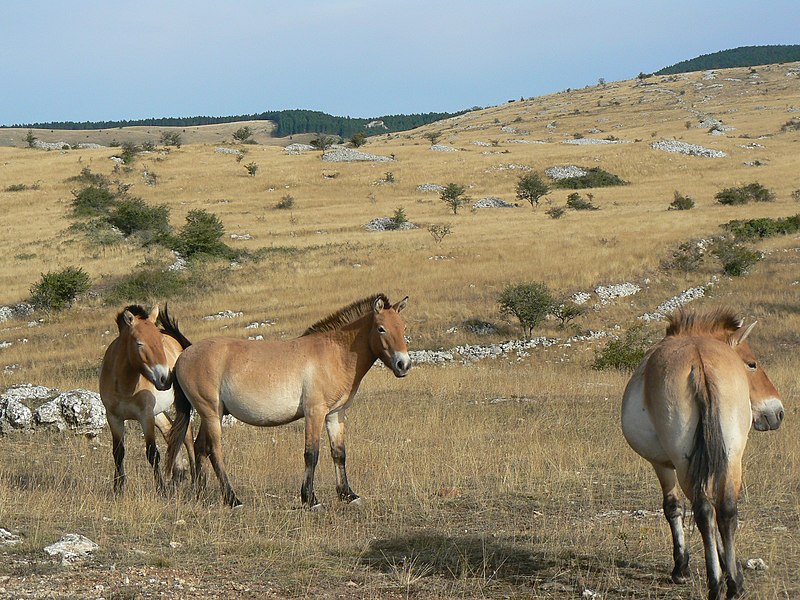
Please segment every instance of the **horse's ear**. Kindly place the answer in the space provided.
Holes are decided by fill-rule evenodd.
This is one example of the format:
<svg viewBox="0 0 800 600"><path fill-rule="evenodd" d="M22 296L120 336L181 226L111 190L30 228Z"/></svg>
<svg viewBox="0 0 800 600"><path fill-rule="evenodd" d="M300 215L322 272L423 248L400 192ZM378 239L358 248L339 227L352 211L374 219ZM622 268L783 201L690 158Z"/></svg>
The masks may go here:
<svg viewBox="0 0 800 600"><path fill-rule="evenodd" d="M377 297L373 305L373 309L376 314L380 313L385 307L385 305L382 297Z"/></svg>
<svg viewBox="0 0 800 600"><path fill-rule="evenodd" d="M157 303L156 305L154 305L149 314L148 318L151 322L156 323L159 313L159 307Z"/></svg>
<svg viewBox="0 0 800 600"><path fill-rule="evenodd" d="M736 346L740 344L745 341L752 331L757 322L756 320L744 329L742 325L731 337L730 340L731 346Z"/></svg>
<svg viewBox="0 0 800 600"><path fill-rule="evenodd" d="M409 297L407 296L400 301L393 306L393 307L398 313L405 309L408 303L408 301Z"/></svg>
<svg viewBox="0 0 800 600"><path fill-rule="evenodd" d="M135 320L135 316L129 310L125 310L123 313L123 318L124 322L127 326L131 326Z"/></svg>

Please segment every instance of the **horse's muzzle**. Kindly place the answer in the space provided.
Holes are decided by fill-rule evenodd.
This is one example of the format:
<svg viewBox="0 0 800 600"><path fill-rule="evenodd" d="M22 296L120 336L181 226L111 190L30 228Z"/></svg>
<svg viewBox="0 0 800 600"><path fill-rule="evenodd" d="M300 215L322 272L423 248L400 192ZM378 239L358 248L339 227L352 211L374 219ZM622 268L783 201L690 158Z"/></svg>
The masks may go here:
<svg viewBox="0 0 800 600"><path fill-rule="evenodd" d="M773 398L763 403L758 409L753 411L753 427L758 431L766 431L778 429L783 421L785 414L782 403L778 400Z"/></svg>
<svg viewBox="0 0 800 600"><path fill-rule="evenodd" d="M396 377L401 378L407 375L411 368L411 361L409 356L405 353L401 354L399 353L392 357L389 365Z"/></svg>

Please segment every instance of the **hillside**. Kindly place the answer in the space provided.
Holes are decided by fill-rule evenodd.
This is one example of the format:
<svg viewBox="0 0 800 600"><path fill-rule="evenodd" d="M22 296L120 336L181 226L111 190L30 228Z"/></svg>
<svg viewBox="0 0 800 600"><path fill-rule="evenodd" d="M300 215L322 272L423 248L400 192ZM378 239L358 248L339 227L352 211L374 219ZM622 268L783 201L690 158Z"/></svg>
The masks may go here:
<svg viewBox="0 0 800 600"><path fill-rule="evenodd" d="M100 360L116 332L115 315L128 302L168 304L189 340L218 336L287 341L343 306L377 292L411 300L402 314L414 367L403 380L378 365L369 373L347 413L347 456L351 485L365 500L359 508L338 503L329 451L321 451L317 489L326 512L298 510L304 446L303 422L267 430L235 425L223 429L226 465L246 507L233 513L223 505L213 474L199 498L183 486L168 500L157 494L137 424L129 425L127 495L113 497L111 441L107 431L92 439L64 434L10 432L0 459L0 525L22 538L18 546L2 548L1 593L36 598L40 590L75 598L159 596L161 592L198 600L223 597L494 598L682 598L707 596L698 528L685 528L693 564L689 583L672 585L670 543L659 486L649 465L629 449L619 429L619 403L629 372L592 368L611 340L636 336L648 343L664 335L663 315L683 303L702 308L730 306L756 327L748 340L785 400L787 420L779 431L749 435L737 549L742 561L762 558L768 569L746 571L745 584L752 598L799 598L800 510L798 503L800 324L800 233L767 227L800 214L800 62L637 78L522 100L470 112L405 132L371 136L363 147L316 151L258 130L257 145L232 144L233 124L185 128L182 147L155 147L123 163L116 146L128 129L106 131L102 147L49 150L0 145L0 390L17 383L96 391ZM227 247L248 254L185 262L149 231L126 236L101 217L74 214L76 192L99 175L121 199L138 198L178 234L200 210L218 217ZM548 317L525 340L518 322L502 314L497 298L509 284L541 281L557 299L586 309L566 326ZM64 312L22 310L41 274L78 266L90 277L90 289ZM43 555L42 547L76 530L100 545L91 560L65 570ZM601 172L621 179L625 185L559 188L562 175ZM768 189L773 198L739 204L719 203L719 192L755 185ZM537 174L550 188L535 207L516 196L522 175ZM725 274L720 256L738 243L756 261L742 274ZM759 218L764 236L734 243L725 224ZM469 200L454 213L439 196L449 183L462 185ZM401 213L411 225L388 231L372 225ZM162 128L137 128L135 142L158 141ZM669 210L677 194L695 202L690 210ZM38 138L68 141L66 132L35 131Z"/></svg>
<svg viewBox="0 0 800 600"><path fill-rule="evenodd" d="M699 56L693 59L683 61L657 71L654 75L666 75L714 69L721 69L741 67L752 67L771 64L794 62L800 60L800 45L767 45L765 46L750 46L740 47Z"/></svg>

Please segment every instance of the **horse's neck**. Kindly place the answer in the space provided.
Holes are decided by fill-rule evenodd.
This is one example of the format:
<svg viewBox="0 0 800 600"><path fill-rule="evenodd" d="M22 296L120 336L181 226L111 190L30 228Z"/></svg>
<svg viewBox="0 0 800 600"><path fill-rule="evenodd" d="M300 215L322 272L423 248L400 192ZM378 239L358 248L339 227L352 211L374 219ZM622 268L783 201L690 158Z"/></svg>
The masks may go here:
<svg viewBox="0 0 800 600"><path fill-rule="evenodd" d="M338 343L344 365L349 369L353 369L356 382L360 381L378 357L371 350L369 336L371 324L370 315L366 315L350 324L332 332Z"/></svg>

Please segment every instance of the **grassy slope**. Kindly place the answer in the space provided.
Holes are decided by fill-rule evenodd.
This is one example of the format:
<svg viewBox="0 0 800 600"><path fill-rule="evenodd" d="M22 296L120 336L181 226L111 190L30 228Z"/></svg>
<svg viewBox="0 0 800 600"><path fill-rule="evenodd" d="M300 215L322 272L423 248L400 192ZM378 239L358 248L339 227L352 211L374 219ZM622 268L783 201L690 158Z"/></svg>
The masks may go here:
<svg viewBox="0 0 800 600"><path fill-rule="evenodd" d="M110 440L8 439L0 468L0 526L21 529L27 537L0 575L34 574L44 587L64 585L84 598L101 582L120 597L135 597L122 576L154 594L181 577L186 598L206 588L223 596L235 588L239 596L340 594L363 597L504 597L561 597L587 587L610 597L677 597L704 593L698 534L691 534L695 571L690 590L665 584L670 562L667 527L660 517L633 518L628 510L660 508L658 488L646 464L628 450L618 431L617 410L625 376L590 372L591 345L536 351L520 361L418 368L401 383L382 369L369 375L350 416L349 452L353 485L369 502L362 512L333 507L332 467L322 459L318 482L331 511L320 515L297 511L303 430L296 426L267 431L245 428L225 431L230 475L249 508L232 516L220 505L213 485L209 503L165 503L153 496L138 434L129 436L130 495L118 503L106 496L111 476ZM231 271L204 295L170 303L191 338L223 333L246 337L249 322L275 320L266 337L289 337L344 304L378 290L412 299L407 314L412 347L438 348L480 339L451 329L472 316L501 324L495 297L510 282L539 279L563 294L629 280L645 287L642 293L587 314L581 328L627 327L667 298L718 273L715 264L690 277L663 271L659 265L680 241L717 234L718 225L734 218L791 216L800 209L790 193L800 187L796 157L800 133L779 131L793 115L800 82L784 65L725 71L705 82L700 74L615 83L497 106L404 134L372 138L364 151L397 157L393 163L326 163L315 153L287 157L278 146L251 146L243 163L215 151L218 139L140 157L130 172L118 175L148 202L169 204L176 227L191 208L206 208L221 216L228 232L254 236L231 245L277 249L264 261ZM738 547L742 558L759 555L771 566L767 573L746 575L758 598L792 597L800 593L793 575L798 558L796 378L800 323L797 307L798 236L760 243L769 256L745 279L719 280L706 304L730 304L760 322L753 343L788 402L785 430L751 438ZM111 149L52 152L0 147L0 256L0 305L24 300L40 272L77 264L89 271L98 289L146 261L168 262L167 253L125 245L100 250L67 233L71 184L64 181L84 167L112 176ZM36 329L15 321L0 324L0 341L28 340L0 350L0 365L20 365L0 376L0 387L21 382L96 389L95 372L113 326L114 308L88 296L66 314L49 317ZM417 191L418 184L458 182L476 199L495 195L511 201L520 172L508 164L544 169L556 165L600 166L630 182L625 188L591 189L599 211L548 218L547 205L564 205L568 191L554 190L538 208L449 213L435 194ZM75 529L102 544L94 566L68 574L38 565L42 546ZM721 188L758 181L778 195L774 203L723 208L712 199ZM727 159L708 159L654 151L649 142L670 137L728 152ZM401 205L419 230L371 234L361 226L374 217L391 215ZM601 138L612 135L630 144L577 146L560 143L577 135ZM737 128L721 137L697 127L700 112ZM666 211L675 189L697 200L689 212ZM437 246L425 229L429 223L449 224L454 232ZM425 134L434 131L460 152L432 152ZM203 321L201 317L227 309L245 313L232 321ZM271 208L287 193L296 199L292 212ZM140 175L145 168L160 176L156 187L145 186ZM7 185L39 183L39 190L3 192ZM248 177L242 165L253 160L260 166L257 177ZM375 185L391 171L396 184ZM540 333L564 335L550 323Z"/></svg>

